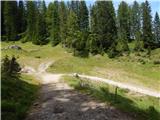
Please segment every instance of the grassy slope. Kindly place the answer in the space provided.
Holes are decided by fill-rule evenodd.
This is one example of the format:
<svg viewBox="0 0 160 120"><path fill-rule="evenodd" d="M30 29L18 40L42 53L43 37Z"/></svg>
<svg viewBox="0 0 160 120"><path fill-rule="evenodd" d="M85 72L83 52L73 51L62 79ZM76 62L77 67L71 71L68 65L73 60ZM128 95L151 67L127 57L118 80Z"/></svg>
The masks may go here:
<svg viewBox="0 0 160 120"><path fill-rule="evenodd" d="M33 102L36 97L36 94L39 88L39 83L32 78L32 77L26 75L22 75L19 77L7 77L3 76L2 78L1 85L1 90L2 94L1 95L1 106L2 114L1 112L2 118L4 120L20 120L24 119L29 108Z"/></svg>
<svg viewBox="0 0 160 120"><path fill-rule="evenodd" d="M71 73L75 72L83 74L88 74L115 80L115 81L119 81L129 83L136 84L138 85L147 87L151 89L160 90L160 65L154 65L152 61L160 59L160 49L155 50L150 54L152 54L150 59L144 58L145 54L144 53L140 56L135 56L135 54L132 54L128 57L122 57L114 59L110 59L106 56L108 55L100 56L101 55L92 56L88 58L83 58L73 57L71 53L67 53L65 49L64 49L59 45L55 47L51 47L51 45L39 46L34 45L29 42L24 44L20 42L16 42L15 44L16 44L22 47L23 51L13 50L3 50L2 52L2 56L9 55L15 55L19 56L19 59L18 59L21 64L33 66L36 68L40 63L46 61L50 61L50 60L54 61L53 65L48 69L49 72L58 73ZM2 42L2 48L14 43L9 42L10 43ZM146 64L142 64L136 61L140 60L147 61ZM134 45L129 45L132 46Z"/></svg>
<svg viewBox="0 0 160 120"><path fill-rule="evenodd" d="M127 113L132 115L137 120L160 120L160 107L158 104L159 100L152 97L146 97L138 95L136 95L133 93L123 89L118 88L116 99L115 96L115 87L109 86L105 84L94 82L88 81L84 79L83 80L81 79L70 77L65 76L63 80L71 86L73 87L77 90L81 91L81 92L89 94L94 97L101 101L106 102L107 105L111 105L110 104L122 110ZM83 87L82 88L81 83L83 83Z"/></svg>

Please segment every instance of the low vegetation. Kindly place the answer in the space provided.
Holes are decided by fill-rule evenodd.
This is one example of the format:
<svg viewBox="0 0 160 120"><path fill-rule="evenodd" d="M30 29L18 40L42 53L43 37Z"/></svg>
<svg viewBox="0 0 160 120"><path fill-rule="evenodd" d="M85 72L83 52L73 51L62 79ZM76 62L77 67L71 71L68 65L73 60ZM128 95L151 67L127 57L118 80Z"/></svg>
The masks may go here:
<svg viewBox="0 0 160 120"><path fill-rule="evenodd" d="M12 57L12 59L7 58L9 57L4 57L6 58L2 60L1 83L1 116L3 120L20 120L24 119L30 107L34 100L35 100L37 91L39 87L39 83L36 81L31 77L27 75L24 75L19 73L20 67L18 63L16 61L15 57Z"/></svg>
<svg viewBox="0 0 160 120"><path fill-rule="evenodd" d="M155 98L147 96L143 96L136 93L134 93L126 89L122 89L112 86L105 84L99 82L89 81L86 79L75 78L66 76L63 80L71 86L77 90L86 94L88 94L104 102L109 106L114 106L131 115L137 120L160 120L160 108L159 106L160 102L158 98Z"/></svg>

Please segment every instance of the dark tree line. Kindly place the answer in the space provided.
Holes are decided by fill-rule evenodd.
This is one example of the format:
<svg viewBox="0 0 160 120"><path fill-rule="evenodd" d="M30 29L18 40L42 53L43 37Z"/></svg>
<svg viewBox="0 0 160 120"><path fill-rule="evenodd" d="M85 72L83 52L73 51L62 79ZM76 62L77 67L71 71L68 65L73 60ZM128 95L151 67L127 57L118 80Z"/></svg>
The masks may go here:
<svg viewBox="0 0 160 120"><path fill-rule="evenodd" d="M102 54L107 53L110 57L114 57L121 54L125 53L129 53L128 43L134 41L135 43L134 51L142 51L145 49L152 49L160 47L160 20L157 12L152 22L151 9L148 0L140 4L134 0L133 5L129 6L126 2L122 1L119 5L118 10L116 14L112 1L97 1L89 8L87 6L85 1L70 1L66 2L62 1L55 1L50 3L47 7L44 1L19 1L1 1L2 19L1 23L2 29L2 40L14 41L19 39L23 42L31 41L35 44L40 45L46 44L50 41L52 46L56 46L57 44L61 43L63 47L67 48L71 50L75 56L88 56L89 53L96 54Z"/></svg>

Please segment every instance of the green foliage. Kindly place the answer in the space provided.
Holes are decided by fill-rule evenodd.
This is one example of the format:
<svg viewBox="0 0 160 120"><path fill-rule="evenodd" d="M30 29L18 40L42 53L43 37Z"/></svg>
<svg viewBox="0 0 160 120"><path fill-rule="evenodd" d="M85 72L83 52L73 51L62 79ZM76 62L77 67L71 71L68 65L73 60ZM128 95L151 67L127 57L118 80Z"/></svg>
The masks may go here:
<svg viewBox="0 0 160 120"><path fill-rule="evenodd" d="M136 34L136 32L140 30L141 28L141 13L140 6L137 1L134 1L133 5L131 9L131 20L130 18L131 24L130 23L131 33L131 37L134 38L135 38Z"/></svg>
<svg viewBox="0 0 160 120"><path fill-rule="evenodd" d="M5 31L7 38L7 40L11 41L12 40L16 40L18 39L17 36L18 31L17 28L18 30L17 25L17 1L5 1L4 5L3 3L4 7L4 14L3 12L4 18Z"/></svg>
<svg viewBox="0 0 160 120"><path fill-rule="evenodd" d="M122 1L119 6L118 11L118 27L120 28L118 28L120 32L122 32L121 34L123 34L123 32L126 34L127 39L125 40L129 41L130 39L130 12L128 4L126 2Z"/></svg>
<svg viewBox="0 0 160 120"><path fill-rule="evenodd" d="M148 1L145 1L142 5L142 11L143 9L142 15L142 19L143 29L142 27L143 35L144 47L148 49L149 48L153 48L154 47L154 43L152 31L152 22L151 9L149 4Z"/></svg>
<svg viewBox="0 0 160 120"><path fill-rule="evenodd" d="M156 47L160 47L160 19L158 13L156 12L154 20L154 33L155 41L155 45Z"/></svg>
<svg viewBox="0 0 160 120"><path fill-rule="evenodd" d="M136 31L135 38L135 46L134 50L137 51L143 51L144 46L143 45L143 40L142 35L140 31L138 31L137 33Z"/></svg>
<svg viewBox="0 0 160 120"><path fill-rule="evenodd" d="M129 50L128 44L127 41L127 32L126 34L125 30L121 30L121 33L120 31L118 36L116 50L120 53L118 54L122 54L124 52L128 52Z"/></svg>
<svg viewBox="0 0 160 120"><path fill-rule="evenodd" d="M1 115L3 116L1 116L3 120L20 120L24 119L29 108L31 104L35 98L35 93L37 92L38 88L37 86L29 84L28 82L23 81L19 74L20 68L20 66L18 62L17 64L15 57L13 57L10 59L6 56L3 60L2 58L1 69ZM25 77L25 79L29 80L29 78Z"/></svg>
<svg viewBox="0 0 160 120"><path fill-rule="evenodd" d="M97 53L101 53L99 46L100 43L99 42L98 35L96 34L89 34L87 41L87 45L90 52L94 55L99 54Z"/></svg>
<svg viewBox="0 0 160 120"><path fill-rule="evenodd" d="M23 38L23 42L28 41L32 41L32 42L37 39L36 26L37 22L36 24L37 20L36 22L37 18L37 5L35 1L28 1L26 2L27 10L27 26L26 35L24 39Z"/></svg>
<svg viewBox="0 0 160 120"><path fill-rule="evenodd" d="M4 74L8 76L17 75L20 70L21 70L20 65L16 62L16 58L14 56L10 59L12 60L10 60L7 55L4 59L2 59L1 73Z"/></svg>
<svg viewBox="0 0 160 120"><path fill-rule="evenodd" d="M60 41L60 25L59 20L60 22L59 14L58 13L59 5L58 1L54 1L53 17L52 27L51 31L51 35L50 38L52 46L55 46L60 43L61 39Z"/></svg>

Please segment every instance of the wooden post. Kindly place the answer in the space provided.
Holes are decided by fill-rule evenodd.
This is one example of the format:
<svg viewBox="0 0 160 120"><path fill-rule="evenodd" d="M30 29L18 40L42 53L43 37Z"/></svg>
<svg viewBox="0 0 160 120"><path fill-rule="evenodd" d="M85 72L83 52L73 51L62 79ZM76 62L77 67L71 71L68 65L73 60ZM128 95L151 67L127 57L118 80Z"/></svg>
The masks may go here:
<svg viewBox="0 0 160 120"><path fill-rule="evenodd" d="M118 87L116 85L115 92L115 103L117 100L117 95Z"/></svg>

